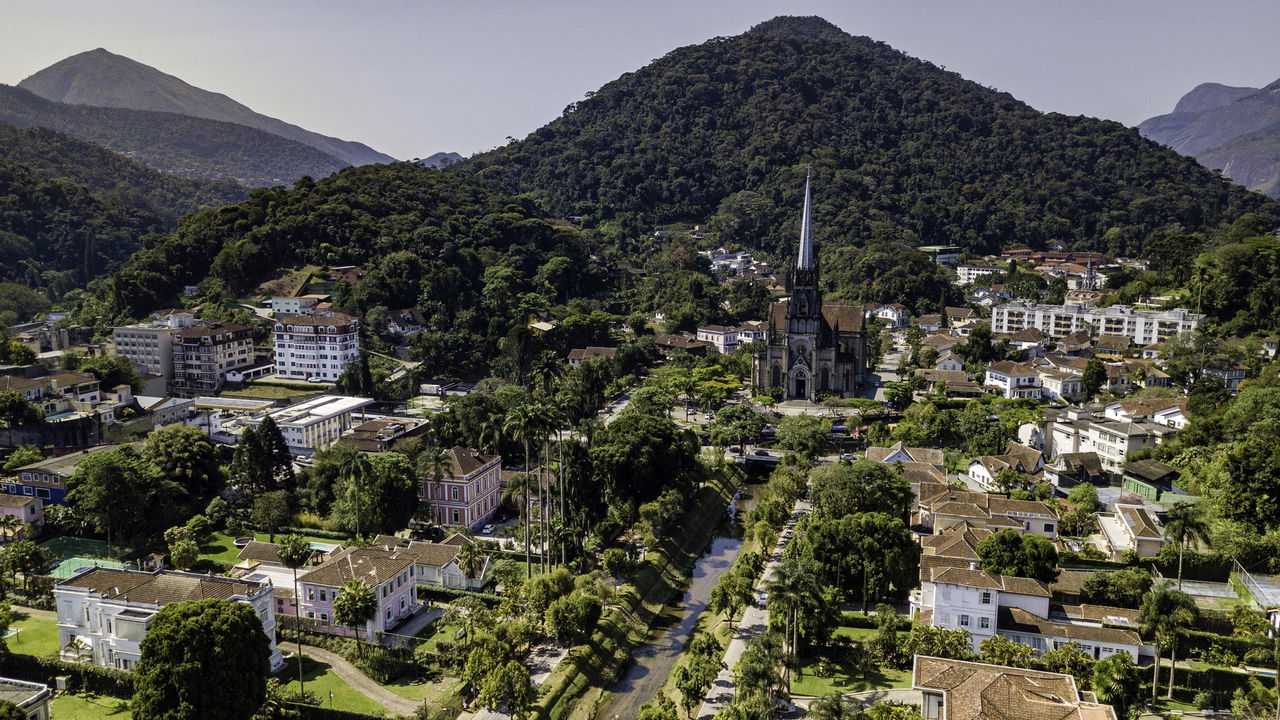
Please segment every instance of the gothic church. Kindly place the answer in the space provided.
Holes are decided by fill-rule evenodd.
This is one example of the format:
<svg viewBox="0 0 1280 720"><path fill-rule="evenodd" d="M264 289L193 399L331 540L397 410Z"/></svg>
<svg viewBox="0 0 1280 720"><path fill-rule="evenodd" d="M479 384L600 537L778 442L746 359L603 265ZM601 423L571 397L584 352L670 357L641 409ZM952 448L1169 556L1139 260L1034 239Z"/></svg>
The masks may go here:
<svg viewBox="0 0 1280 720"><path fill-rule="evenodd" d="M770 310L766 338L753 357L753 384L765 394L780 387L782 400L815 400L819 394L833 393L843 397L851 397L866 373L866 342L862 307L822 302L818 266L812 240L811 195L810 182L807 177L796 267L788 280L789 298L774 304Z"/></svg>

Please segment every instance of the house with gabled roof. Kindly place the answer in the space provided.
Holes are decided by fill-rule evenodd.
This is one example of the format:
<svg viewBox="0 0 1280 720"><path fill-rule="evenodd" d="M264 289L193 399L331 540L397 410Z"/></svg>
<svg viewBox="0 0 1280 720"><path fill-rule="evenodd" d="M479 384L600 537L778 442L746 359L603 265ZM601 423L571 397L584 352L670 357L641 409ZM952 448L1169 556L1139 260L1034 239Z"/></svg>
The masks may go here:
<svg viewBox="0 0 1280 720"><path fill-rule="evenodd" d="M1008 441L1004 454L996 455L980 456L971 461L967 471L968 476L989 490L998 490L996 479L1000 472L1008 469L1030 476L1039 472L1043 466L1043 457L1040 451L1013 441Z"/></svg>
<svg viewBox="0 0 1280 720"><path fill-rule="evenodd" d="M1047 617L1051 594L1046 584L1034 579L1002 575L978 569L978 562L971 562L969 567L921 568L920 588L910 595L911 616L921 624L948 629L963 629L969 632L976 653L983 640L996 634L998 626L998 610L1002 607L1019 607Z"/></svg>
<svg viewBox="0 0 1280 720"><path fill-rule="evenodd" d="M1146 506L1125 504L1116 504L1114 514L1099 514L1099 525L1107 546L1104 550L1108 551L1113 561L1121 561L1130 550L1139 558L1150 558L1158 556L1165 543L1163 526L1155 515Z"/></svg>
<svg viewBox="0 0 1280 720"><path fill-rule="evenodd" d="M989 528L976 526L967 520L944 529L936 535L926 536L920 540L923 555L957 558L972 561L978 561L977 545L995 531Z"/></svg>
<svg viewBox="0 0 1280 720"><path fill-rule="evenodd" d="M940 352L938 359L934 366L937 370L957 372L964 370L964 364L962 359L952 351L948 349Z"/></svg>
<svg viewBox="0 0 1280 720"><path fill-rule="evenodd" d="M1113 706L1097 702L1094 693L1079 691L1071 675L920 655L913 659L912 687L922 693L921 714L927 720L1118 720Z"/></svg>
<svg viewBox="0 0 1280 720"><path fill-rule="evenodd" d="M1080 484L1101 485L1107 480L1099 457L1096 452L1080 452L1076 453L1062 453L1051 463L1044 466L1044 478L1056 487L1068 489Z"/></svg>
<svg viewBox="0 0 1280 720"><path fill-rule="evenodd" d="M1002 496L953 488L948 485L932 484L920 486L918 498L918 524L932 533L938 533L956 524L967 522L973 526L995 530L1010 528L1023 532L1037 534L1052 540L1057 539L1057 517L1053 507L1041 501L1016 500Z"/></svg>
<svg viewBox="0 0 1280 720"><path fill-rule="evenodd" d="M371 589L377 601L377 612L360 629L361 637L374 638L377 632L390 630L416 612L419 606L416 593L417 580L414 555L399 548L391 549L368 547L345 549L332 554L326 561L298 577L299 611L313 630L340 635L354 634L354 630L337 623L333 610L333 603L345 582L359 579Z"/></svg>
<svg viewBox="0 0 1280 720"><path fill-rule="evenodd" d="M464 526L477 529L490 519L500 502L501 490L501 455L483 455L476 450L459 446L445 451L444 475L440 478L420 477L418 491L419 505L418 520L430 520L441 526Z"/></svg>
<svg viewBox="0 0 1280 720"><path fill-rule="evenodd" d="M999 361L988 364L986 371L984 385L988 390L1007 399L1026 398L1040 400L1041 392L1038 370L1029 364L1009 361Z"/></svg>

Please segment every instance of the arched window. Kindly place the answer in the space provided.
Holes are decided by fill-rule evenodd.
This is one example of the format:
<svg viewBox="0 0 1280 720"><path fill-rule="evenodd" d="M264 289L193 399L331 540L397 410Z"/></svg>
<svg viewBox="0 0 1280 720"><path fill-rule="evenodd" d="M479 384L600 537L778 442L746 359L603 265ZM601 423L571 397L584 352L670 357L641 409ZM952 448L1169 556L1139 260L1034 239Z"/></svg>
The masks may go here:
<svg viewBox="0 0 1280 720"><path fill-rule="evenodd" d="M770 387L777 387L782 385L781 372L780 366L775 363L772 368L770 382Z"/></svg>
<svg viewBox="0 0 1280 720"><path fill-rule="evenodd" d="M830 389L830 374L828 368L824 367L820 370L818 384L818 391L825 391Z"/></svg>

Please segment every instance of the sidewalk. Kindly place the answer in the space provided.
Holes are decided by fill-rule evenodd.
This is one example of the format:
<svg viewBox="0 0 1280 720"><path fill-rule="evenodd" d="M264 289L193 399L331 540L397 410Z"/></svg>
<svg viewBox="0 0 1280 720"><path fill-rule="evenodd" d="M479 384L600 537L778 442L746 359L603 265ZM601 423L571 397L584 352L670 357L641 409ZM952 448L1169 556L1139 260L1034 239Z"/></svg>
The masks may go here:
<svg viewBox="0 0 1280 720"><path fill-rule="evenodd" d="M708 692L707 697L695 717L699 720L712 720L723 707L734 700L736 693L733 670L746 648L748 641L760 635L768 629L768 612L764 605L764 588L772 579L781 560L784 548L793 536L794 528L799 519L811 512L811 502L801 499L796 502L790 519L779 534L779 539L756 587L754 602L743 611L742 617L727 648L723 661L725 668L720 671Z"/></svg>
<svg viewBox="0 0 1280 720"><path fill-rule="evenodd" d="M306 645L303 652L307 657L329 665L335 674L354 689L394 714L401 715L413 715L421 703L397 695L371 679L339 655L317 647ZM290 647L296 654L298 646L292 642L280 642L282 651ZM281 681L286 682L291 678L281 675Z"/></svg>

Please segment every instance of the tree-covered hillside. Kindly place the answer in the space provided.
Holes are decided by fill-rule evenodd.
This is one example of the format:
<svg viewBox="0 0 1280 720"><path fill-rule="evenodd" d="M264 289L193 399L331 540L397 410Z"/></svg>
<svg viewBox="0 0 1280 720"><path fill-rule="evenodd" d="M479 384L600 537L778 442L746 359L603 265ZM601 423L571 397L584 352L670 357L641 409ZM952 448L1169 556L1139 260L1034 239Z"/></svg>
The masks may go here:
<svg viewBox="0 0 1280 720"><path fill-rule="evenodd" d="M248 194L243 187L229 180L213 181L179 178L159 172L101 147L46 128L18 128L0 121L0 158L24 166L47 178L65 178L83 186L98 197L115 199L123 204L148 209L156 213L171 227L176 227L179 217L206 207L217 207L243 200Z"/></svg>
<svg viewBox="0 0 1280 720"><path fill-rule="evenodd" d="M679 49L568 106L563 116L525 138L465 163L518 189L545 196L558 212L614 222L634 233L671 220L712 221L713 227L728 231L719 239L785 255L795 236L805 163L815 166L816 237L825 257L841 246L866 242L876 223L891 223L914 233L921 242L955 244L983 252L1019 242L1041 247L1052 242L1136 256L1152 238L1214 226L1250 210L1280 218L1276 204L1225 182L1197 164L1114 122L1041 113L1009 96L864 37L849 36L820 18L783 18L768 21L744 34Z"/></svg>
<svg viewBox="0 0 1280 720"><path fill-rule="evenodd" d="M0 120L23 128L35 126L49 128L118 152L158 170L182 177L216 179L231 179L249 187L290 183L303 176L323 177L343 167L346 163L307 145L243 125L170 113L64 104L47 100L20 88L0 84Z"/></svg>

